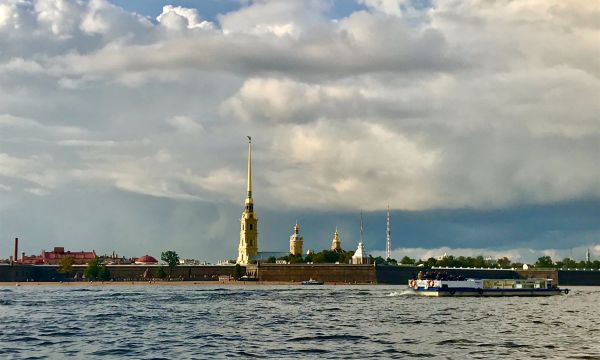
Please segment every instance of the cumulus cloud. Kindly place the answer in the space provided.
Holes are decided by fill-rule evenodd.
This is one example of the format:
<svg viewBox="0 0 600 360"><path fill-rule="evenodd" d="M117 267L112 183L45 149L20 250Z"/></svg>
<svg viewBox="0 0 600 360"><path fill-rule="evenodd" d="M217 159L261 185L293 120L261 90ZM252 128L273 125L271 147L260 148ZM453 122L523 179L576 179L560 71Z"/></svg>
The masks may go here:
<svg viewBox="0 0 600 360"><path fill-rule="evenodd" d="M242 34L263 35L279 37L298 37L312 28L318 27L324 25L327 21L324 16L324 12L327 8L326 2L311 0L299 2L291 0L273 1L263 0L253 1L249 6L247 6L237 11L219 16L219 22L224 33L229 34Z"/></svg>
<svg viewBox="0 0 600 360"><path fill-rule="evenodd" d="M334 20L327 16L331 4L326 1L251 1L208 21L201 18L202 10L164 4L161 14L145 17L122 9L105 0L77 1L11 0L0 3L0 182L13 189L0 195L17 203L16 196L37 188L57 194L66 189L110 189L178 201L235 202L243 196L244 136L250 134L255 140L256 192L265 208L379 209L389 203L392 208L415 210L446 208L505 208L600 197L600 169L596 164L600 149L600 87L598 3L587 1L528 1L440 0L429 4L399 0L360 0L365 8Z"/></svg>
<svg viewBox="0 0 600 360"><path fill-rule="evenodd" d="M208 21L202 21L196 9L186 8L179 6L175 7L171 5L164 6L161 14L156 18L159 23L169 29L175 30L192 29L204 29L208 30L213 28L213 24Z"/></svg>

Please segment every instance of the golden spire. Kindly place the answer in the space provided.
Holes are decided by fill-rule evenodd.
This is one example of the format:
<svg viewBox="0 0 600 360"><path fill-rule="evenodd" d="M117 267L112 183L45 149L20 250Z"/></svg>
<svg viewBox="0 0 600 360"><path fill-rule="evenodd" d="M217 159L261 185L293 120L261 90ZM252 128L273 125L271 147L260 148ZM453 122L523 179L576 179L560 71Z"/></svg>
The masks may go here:
<svg viewBox="0 0 600 360"><path fill-rule="evenodd" d="M248 161L247 188L247 197L248 199L252 199L252 182L251 177L252 173L251 164L251 137L247 135L248 141Z"/></svg>

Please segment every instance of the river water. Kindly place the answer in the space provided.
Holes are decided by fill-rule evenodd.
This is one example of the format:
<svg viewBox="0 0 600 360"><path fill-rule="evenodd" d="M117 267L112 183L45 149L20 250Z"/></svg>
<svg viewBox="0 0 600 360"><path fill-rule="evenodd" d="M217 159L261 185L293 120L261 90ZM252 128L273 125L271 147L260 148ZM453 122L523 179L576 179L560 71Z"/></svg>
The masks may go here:
<svg viewBox="0 0 600 360"><path fill-rule="evenodd" d="M0 359L120 359L182 359L263 357L288 359L307 358L459 358L600 358L600 287L571 288L571 294L546 298L426 298L409 295L404 286L257 286L120 286L40 286L0 287Z"/></svg>

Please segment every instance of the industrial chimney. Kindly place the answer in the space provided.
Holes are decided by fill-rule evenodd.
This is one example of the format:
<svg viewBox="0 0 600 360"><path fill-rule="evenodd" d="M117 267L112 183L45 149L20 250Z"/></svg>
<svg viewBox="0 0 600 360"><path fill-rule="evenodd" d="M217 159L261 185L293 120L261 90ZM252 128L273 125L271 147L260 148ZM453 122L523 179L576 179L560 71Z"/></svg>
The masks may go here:
<svg viewBox="0 0 600 360"><path fill-rule="evenodd" d="M18 238L15 238L14 243L14 254L13 258L16 263L18 259Z"/></svg>

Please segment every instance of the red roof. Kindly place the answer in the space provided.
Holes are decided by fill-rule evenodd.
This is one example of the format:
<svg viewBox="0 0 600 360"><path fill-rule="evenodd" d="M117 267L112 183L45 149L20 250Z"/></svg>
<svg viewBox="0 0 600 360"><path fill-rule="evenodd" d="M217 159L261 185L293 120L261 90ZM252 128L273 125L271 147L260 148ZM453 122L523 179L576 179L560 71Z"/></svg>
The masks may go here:
<svg viewBox="0 0 600 360"><path fill-rule="evenodd" d="M145 255L141 257L136 259L135 262L136 263L158 263L158 260L157 260L153 257L149 255Z"/></svg>

